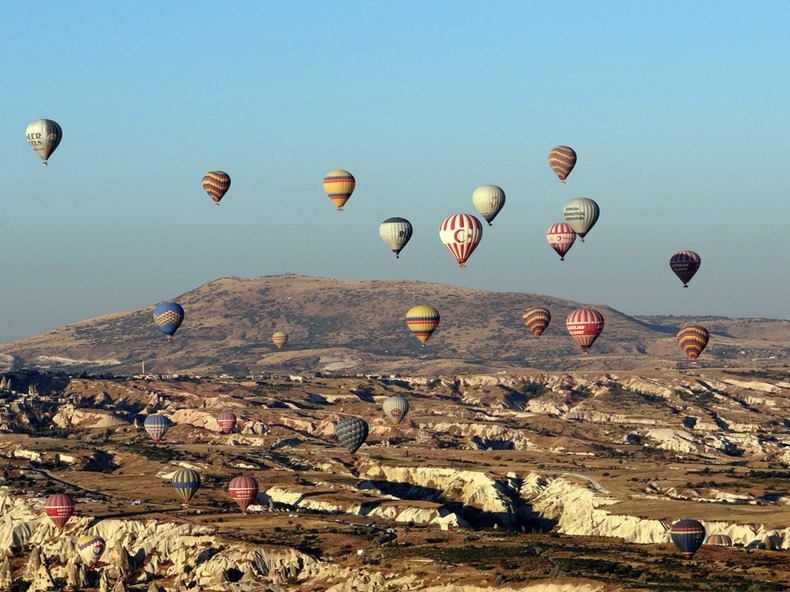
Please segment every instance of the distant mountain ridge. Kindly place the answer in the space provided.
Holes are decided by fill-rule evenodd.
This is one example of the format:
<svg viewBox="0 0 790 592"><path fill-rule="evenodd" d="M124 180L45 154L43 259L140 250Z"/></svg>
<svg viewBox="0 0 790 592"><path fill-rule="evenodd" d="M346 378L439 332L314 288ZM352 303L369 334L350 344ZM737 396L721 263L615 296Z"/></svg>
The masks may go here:
<svg viewBox="0 0 790 592"><path fill-rule="evenodd" d="M574 302L545 295L491 292L439 284L386 280L350 281L287 274L249 279L227 277L212 281L175 299L186 309L185 322L169 344L151 320L153 307L101 316L40 335L0 345L10 367L63 367L128 374L140 371L142 361L150 372L212 373L311 372L443 374L500 372L531 368L547 370L669 368L689 364L674 338L679 327L690 321L702 323L711 331L711 342L699 361L701 365L782 366L790 359L790 321L765 319L730 319L723 317L631 317L604 305ZM574 309L589 305L604 314L605 329L586 357L565 330L565 317ZM405 312L416 304L428 304L440 310L441 324L423 349L405 325ZM524 328L522 313L533 305L549 308L553 321L539 339ZM271 342L271 334L279 330L289 333L288 344L280 351Z"/></svg>

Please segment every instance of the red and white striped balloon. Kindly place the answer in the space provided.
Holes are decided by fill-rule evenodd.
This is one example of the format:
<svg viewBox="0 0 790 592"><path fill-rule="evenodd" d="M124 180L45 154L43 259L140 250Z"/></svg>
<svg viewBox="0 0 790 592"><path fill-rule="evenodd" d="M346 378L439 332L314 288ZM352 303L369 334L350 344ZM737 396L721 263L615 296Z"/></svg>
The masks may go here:
<svg viewBox="0 0 790 592"><path fill-rule="evenodd" d="M252 501L256 500L259 489L257 481L254 478L246 476L240 476L232 479L229 485L229 491L230 495L236 502L245 514L247 508Z"/></svg>
<svg viewBox="0 0 790 592"><path fill-rule="evenodd" d="M546 237L549 244L560 256L562 261L564 261L564 256L574 244L576 237L576 233L567 223L557 223L550 226L546 233Z"/></svg>
<svg viewBox="0 0 790 592"><path fill-rule="evenodd" d="M48 498L45 505L45 513L61 532L65 524L74 513L75 504L71 498L65 494L55 494Z"/></svg>
<svg viewBox="0 0 790 592"><path fill-rule="evenodd" d="M597 311L589 308L584 308L573 311L569 314L566 320L566 327L569 333L579 344L582 348L585 354L588 354L588 349L596 340L603 330L604 324L603 316Z"/></svg>
<svg viewBox="0 0 790 592"><path fill-rule="evenodd" d="M237 422L237 417L233 412L224 411L217 415L216 419L221 431L227 435L231 433L235 427Z"/></svg>
<svg viewBox="0 0 790 592"><path fill-rule="evenodd" d="M483 228L481 222L474 216L467 214L456 214L447 217L440 226L439 233L440 239L445 246L456 259L460 268L465 268L467 260L477 247L482 237Z"/></svg>

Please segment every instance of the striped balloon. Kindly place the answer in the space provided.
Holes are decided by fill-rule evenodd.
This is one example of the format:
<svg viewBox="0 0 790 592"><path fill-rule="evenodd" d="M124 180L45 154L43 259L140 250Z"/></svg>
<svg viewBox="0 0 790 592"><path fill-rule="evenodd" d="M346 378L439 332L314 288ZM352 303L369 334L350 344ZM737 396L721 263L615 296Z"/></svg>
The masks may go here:
<svg viewBox="0 0 790 592"><path fill-rule="evenodd" d="M604 324L603 316L597 310L586 308L573 311L569 314L566 320L566 327L569 333L577 342L582 347L584 354L588 354L589 347L594 343L603 330Z"/></svg>
<svg viewBox="0 0 790 592"><path fill-rule="evenodd" d="M564 256L574 244L576 238L576 234L572 228L566 223L555 223L546 231L546 237L549 244L560 256L562 261L564 261Z"/></svg>
<svg viewBox="0 0 790 592"><path fill-rule="evenodd" d="M409 411L409 403L407 399L401 396L397 395L389 397L383 402L382 407L386 418L392 423L396 425L401 422Z"/></svg>
<svg viewBox="0 0 790 592"><path fill-rule="evenodd" d="M212 171L205 174L202 180L202 184L203 188L212 200L219 206L219 203L231 186L231 179L229 175L222 171Z"/></svg>
<svg viewBox="0 0 790 592"><path fill-rule="evenodd" d="M45 512L60 532L74 512L75 505L72 499L67 494L54 494L47 499L45 505Z"/></svg>
<svg viewBox="0 0 790 592"><path fill-rule="evenodd" d="M77 551L85 564L88 568L92 568L96 566L106 547L106 543L103 537L91 535L82 535L77 542Z"/></svg>
<svg viewBox="0 0 790 592"><path fill-rule="evenodd" d="M692 361L695 361L706 347L709 340L709 333L706 328L699 325L692 324L681 328L677 335L677 340L679 345Z"/></svg>
<svg viewBox="0 0 790 592"><path fill-rule="evenodd" d="M440 226L439 233L440 239L445 246L456 259L460 268L465 268L467 260L477 247L482 237L483 228L480 222L476 217L466 214L456 214L447 217Z"/></svg>
<svg viewBox="0 0 790 592"><path fill-rule="evenodd" d="M40 157L44 166L48 165L48 159L59 145L62 139L62 130L59 124L52 120L46 119L40 119L33 122L27 126L26 133L27 140L29 144Z"/></svg>
<svg viewBox="0 0 790 592"><path fill-rule="evenodd" d="M670 535L672 540L685 559L691 559L704 541L706 532L704 527L699 521L684 519L673 524L670 530Z"/></svg>
<svg viewBox="0 0 790 592"><path fill-rule="evenodd" d="M165 435L169 429L171 424L170 420L165 416L157 414L154 414L147 416L144 422L144 426L145 430L155 443L159 444L161 440Z"/></svg>
<svg viewBox="0 0 790 592"><path fill-rule="evenodd" d="M355 188L355 178L351 173L345 170L332 170L323 178L323 187L325 192L337 207L338 211L342 211L344 205L349 199Z"/></svg>
<svg viewBox="0 0 790 592"><path fill-rule="evenodd" d="M563 212L566 222L578 235L583 243L586 235L592 228L598 220L600 211L596 202L587 198L575 198L565 204Z"/></svg>
<svg viewBox="0 0 790 592"><path fill-rule="evenodd" d="M184 309L178 304L174 302L167 302L158 305L153 312L153 318L155 323L165 335L169 342L175 333L181 325L184 319Z"/></svg>
<svg viewBox="0 0 790 592"><path fill-rule="evenodd" d="M484 185L475 189L472 196L473 205L480 215L484 217L490 227L493 220L501 210L504 205L506 200L504 191L500 187L493 185Z"/></svg>
<svg viewBox="0 0 790 592"><path fill-rule="evenodd" d="M235 427L237 422L237 416L231 412L226 411L218 414L216 418L218 424L221 431L226 435L231 433Z"/></svg>
<svg viewBox="0 0 790 592"><path fill-rule="evenodd" d="M721 546L729 547L732 546L732 540L729 536L722 534L713 534L708 537L707 542L708 545Z"/></svg>
<svg viewBox="0 0 790 592"><path fill-rule="evenodd" d="M247 476L239 476L232 479L229 485L229 493L239 506L244 514L246 514L246 509L252 501L256 500L259 489L258 483L254 478Z"/></svg>
<svg viewBox="0 0 790 592"><path fill-rule="evenodd" d="M542 334L549 324L551 320L551 314L549 310L541 307L534 307L526 310L523 315L523 321L527 328L537 337L538 337Z"/></svg>
<svg viewBox="0 0 790 592"><path fill-rule="evenodd" d="M701 260L699 255L692 251L684 250L676 253L670 258L670 266L672 270L683 283L683 287L688 287L688 283L699 269L701 265Z"/></svg>
<svg viewBox="0 0 790 592"><path fill-rule="evenodd" d="M552 169L559 179L562 184L565 184L568 176L575 166L577 159L576 152L571 148L567 146L557 146L548 153L548 161Z"/></svg>
<svg viewBox="0 0 790 592"><path fill-rule="evenodd" d="M288 334L282 331L276 331L272 336L272 341L277 348L280 349L286 344L288 340Z"/></svg>
<svg viewBox="0 0 790 592"><path fill-rule="evenodd" d="M363 420L356 417L348 417L337 422L335 426L335 432L339 442L353 454L358 450L365 441L369 433L368 424Z"/></svg>
<svg viewBox="0 0 790 592"><path fill-rule="evenodd" d="M418 339L424 348L426 342L439 325L440 319L439 313L435 308L425 305L420 305L410 308L406 315L406 322L409 329Z"/></svg>
<svg viewBox="0 0 790 592"><path fill-rule="evenodd" d="M181 469L175 473L172 479L172 486L187 506L188 506L193 496L199 489L201 485L201 480L200 476L196 471L189 469Z"/></svg>
<svg viewBox="0 0 790 592"><path fill-rule="evenodd" d="M392 217L383 221L380 226L379 231L380 236L384 242L395 254L398 259L399 254L409 241L412 235L413 229L411 223L404 218L398 217Z"/></svg>

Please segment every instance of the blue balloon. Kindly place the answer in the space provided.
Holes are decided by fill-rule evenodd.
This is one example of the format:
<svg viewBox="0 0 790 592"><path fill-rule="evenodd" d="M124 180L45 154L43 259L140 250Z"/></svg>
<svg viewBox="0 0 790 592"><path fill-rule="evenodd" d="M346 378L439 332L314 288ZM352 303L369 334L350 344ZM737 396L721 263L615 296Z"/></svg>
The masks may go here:
<svg viewBox="0 0 790 592"><path fill-rule="evenodd" d="M153 312L153 317L156 324L166 336L169 341L181 325L184 319L184 309L178 304L174 302L167 302L158 305Z"/></svg>
<svg viewBox="0 0 790 592"><path fill-rule="evenodd" d="M685 519L679 521L672 525L670 532L671 539L683 556L687 559L691 559L696 552L700 547L705 539L706 531L704 527L699 521Z"/></svg>
<svg viewBox="0 0 790 592"><path fill-rule="evenodd" d="M367 423L360 418L354 417L348 417L336 422L335 429L336 436L342 445L349 450L352 454L356 452L366 440L369 431Z"/></svg>
<svg viewBox="0 0 790 592"><path fill-rule="evenodd" d="M196 471L189 469L180 469L172 478L172 486L184 502L189 505L191 499L201 486L201 480L200 476Z"/></svg>

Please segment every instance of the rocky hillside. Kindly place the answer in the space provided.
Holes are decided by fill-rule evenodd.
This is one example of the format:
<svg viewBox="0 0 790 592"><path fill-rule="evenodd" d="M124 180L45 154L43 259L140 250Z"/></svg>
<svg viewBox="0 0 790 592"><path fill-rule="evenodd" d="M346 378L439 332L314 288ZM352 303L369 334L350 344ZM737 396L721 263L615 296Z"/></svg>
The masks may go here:
<svg viewBox="0 0 790 592"><path fill-rule="evenodd" d="M550 370L664 368L687 367L688 361L674 341L678 328L689 320L709 326L711 341L698 364L718 366L783 365L790 357L790 320L659 317L633 318L601 304L573 302L543 295L487 292L444 285L399 281L345 281L290 275L254 279L222 278L175 298L186 310L186 320L171 344L165 342L151 318L153 307L99 317L42 335L0 345L7 367L67 367L127 374L138 372L143 361L152 372L250 374L264 371L311 372L441 374L474 373L531 368ZM564 320L571 310L592 305L605 316L605 329L587 357L567 334ZM423 349L404 324L406 311L417 304L428 304L440 310L441 324ZM525 308L543 306L552 312L552 323L539 339L526 330L521 318ZM289 333L289 343L280 351L271 342L271 334L278 329Z"/></svg>
<svg viewBox="0 0 790 592"><path fill-rule="evenodd" d="M63 587L85 581L81 589L341 592L413 590L443 592L698 591L779 592L790 582L790 489L790 373L776 370L691 369L680 371L487 374L452 377L336 378L269 377L266 381L183 379L177 380L69 379L62 375L16 372L4 376L0 423L0 586L53 579ZM693 562L682 559L670 544L667 527L679 518L698 518L709 532L730 536L733 547L702 546ZM371 430L366 442L353 456L335 438L335 421L350 415L365 419ZM44 499L56 491L71 495L78 507L61 534L43 514ZM108 545L98 571L85 568L75 556L75 540L84 533L102 536ZM227 493L231 478L244 474L258 480L260 492L244 516ZM181 467L200 472L202 485L187 509L181 505L169 481ZM382 402L393 394L407 398L411 407L402 423L392 426L382 415ZM165 415L173 425L157 446L141 428L150 413ZM228 410L235 412L239 422L229 436L218 431L217 413Z"/></svg>

